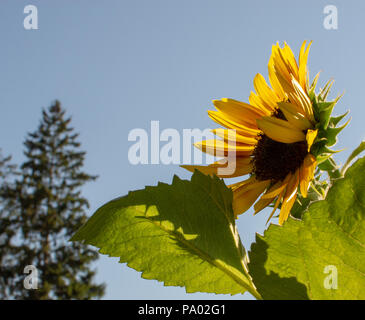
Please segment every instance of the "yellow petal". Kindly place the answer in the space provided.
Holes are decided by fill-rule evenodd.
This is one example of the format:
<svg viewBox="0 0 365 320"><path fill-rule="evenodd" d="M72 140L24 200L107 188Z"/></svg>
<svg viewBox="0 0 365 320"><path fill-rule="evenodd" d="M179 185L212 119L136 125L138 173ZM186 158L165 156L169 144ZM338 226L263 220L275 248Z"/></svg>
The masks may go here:
<svg viewBox="0 0 365 320"><path fill-rule="evenodd" d="M307 94L296 80L296 79L292 78L292 84L295 91L296 92L293 92L289 93L289 99L294 103L302 107L308 120L314 123L314 119L313 110L312 104Z"/></svg>
<svg viewBox="0 0 365 320"><path fill-rule="evenodd" d="M208 111L208 114L211 119L225 127L231 129L236 129L238 133L255 137L256 136L261 132L258 128L251 128L242 124L238 123L233 119L222 113L218 111Z"/></svg>
<svg viewBox="0 0 365 320"><path fill-rule="evenodd" d="M233 131L232 129L228 129L216 128L218 129L213 129L212 132L216 135L222 138L226 141L228 140L232 140L232 139L239 143L249 144L252 145L256 145L257 141L257 139L252 137L253 136L246 136Z"/></svg>
<svg viewBox="0 0 365 320"><path fill-rule="evenodd" d="M279 219L279 224L282 225L287 219L290 213L290 211L292 207L293 206L297 196L297 191L299 180L299 170L297 170L293 175L290 180L287 187L285 194L280 212Z"/></svg>
<svg viewBox="0 0 365 320"><path fill-rule="evenodd" d="M237 197L238 197L247 192L251 190L263 187L265 187L264 190L270 183L270 181L268 180L258 181L260 180L253 179L248 183L242 184L238 187L234 189L234 196Z"/></svg>
<svg viewBox="0 0 365 320"><path fill-rule="evenodd" d="M243 181L239 181L239 182L232 184L226 186L230 188L233 190L231 191L233 191L246 184L249 184L254 182L257 181L255 177L256 176L252 176L247 179Z"/></svg>
<svg viewBox="0 0 365 320"><path fill-rule="evenodd" d="M231 119L237 123L248 127L257 129L256 120L264 115L265 115L262 111L255 107L230 99L225 98L221 100L213 100L215 107L227 117Z"/></svg>
<svg viewBox="0 0 365 320"><path fill-rule="evenodd" d="M278 207L282 199L285 192L285 188L284 190L282 190L280 194L278 196L273 209L269 217L268 218L266 223L268 223L274 214Z"/></svg>
<svg viewBox="0 0 365 320"><path fill-rule="evenodd" d="M255 211L254 214L255 215L262 210L272 203L275 198L264 198L264 200L261 196L260 200L255 203L254 208Z"/></svg>
<svg viewBox="0 0 365 320"><path fill-rule="evenodd" d="M235 165L235 171L231 174L218 174L218 169L227 167L227 159L222 159L211 164L207 166L199 165L181 165L181 167L193 173L195 169L196 169L203 173L207 175L216 175L221 178L231 178L241 176L248 174L252 172L253 166L250 158L237 158Z"/></svg>
<svg viewBox="0 0 365 320"><path fill-rule="evenodd" d="M287 67L291 74L294 75L295 78L298 78L298 66L294 55L292 50L291 50L290 46L285 43L284 46L285 47L281 50L283 53L284 58L287 65Z"/></svg>
<svg viewBox="0 0 365 320"><path fill-rule="evenodd" d="M272 112L271 106L266 103L261 97L253 92L251 92L249 98L250 105L251 105L255 106L261 110L266 114L264 115L270 115Z"/></svg>
<svg viewBox="0 0 365 320"><path fill-rule="evenodd" d="M278 106L284 113L284 111L293 115L300 114L304 116L305 113L303 108L301 107L303 106L297 106L299 105L289 102L278 102Z"/></svg>
<svg viewBox="0 0 365 320"><path fill-rule="evenodd" d="M314 174L316 166L316 160L314 156L310 154L308 154L305 158L300 168L300 190L303 197L307 197L307 191L310 183L314 176Z"/></svg>
<svg viewBox="0 0 365 320"><path fill-rule="evenodd" d="M280 101L280 100L273 90L268 86L264 78L261 74L257 74L254 79L254 86L257 93L259 95L271 112L275 110L277 102Z"/></svg>
<svg viewBox="0 0 365 320"><path fill-rule="evenodd" d="M308 129L307 132L306 137L308 148L308 152L309 152L314 141L317 136L318 130L319 129L314 130Z"/></svg>
<svg viewBox="0 0 365 320"><path fill-rule="evenodd" d="M289 82L290 80L290 70L288 70L288 67L285 61L280 47L279 44L275 44L272 49L273 65L276 72L277 76L279 75L284 79Z"/></svg>
<svg viewBox="0 0 365 320"><path fill-rule="evenodd" d="M233 108L244 111L244 112L253 113L255 118L266 115L265 114L265 112L261 110L261 109L251 105L244 102L239 101L234 99L228 98L222 98L221 101L226 104L231 106Z"/></svg>
<svg viewBox="0 0 365 320"><path fill-rule="evenodd" d="M276 141L284 143L292 143L305 140L305 136L303 132L289 123L288 121L283 120L272 117L264 117L257 120L258 126L268 137Z"/></svg>
<svg viewBox="0 0 365 320"><path fill-rule="evenodd" d="M291 82L291 80L288 80L285 76L284 78L283 74L277 71L276 72L276 76L282 88L286 95L287 98L288 96L291 100L292 102L292 97L291 99L290 94L296 93Z"/></svg>
<svg viewBox="0 0 365 320"><path fill-rule="evenodd" d="M233 145L221 140L212 139L210 140L206 140L193 144L202 151L215 156L223 156L227 157L228 155L232 156L236 154L238 156L243 156L251 154L255 147L252 145L237 144Z"/></svg>
<svg viewBox="0 0 365 320"><path fill-rule="evenodd" d="M298 67L293 53L289 46L285 42L284 48L280 48L279 44L273 45L272 56L272 60L271 64L275 72L277 78L281 86L285 92L289 92L286 87L286 84L288 84L290 89L290 84L292 76L298 79Z"/></svg>
<svg viewBox="0 0 365 320"><path fill-rule="evenodd" d="M283 189L287 186L287 181L278 181L278 182L273 185L273 186L269 188L265 194L260 198L264 199L267 199L274 198L281 193Z"/></svg>
<svg viewBox="0 0 365 320"><path fill-rule="evenodd" d="M267 187L271 183L267 179L266 181L262 181L250 183L238 188L233 191L233 210L236 217L246 211L252 206L259 196Z"/></svg>
<svg viewBox="0 0 365 320"><path fill-rule="evenodd" d="M279 102L278 105L280 109L283 113L285 117L288 121L290 123L296 127L301 130L305 130L310 128L313 126L310 122L302 113L298 112L298 109L294 104L285 102Z"/></svg>
<svg viewBox="0 0 365 320"><path fill-rule="evenodd" d="M280 84L280 83L276 75L275 69L273 65L272 58L271 58L268 65L268 71L270 83L276 93L281 101L286 100L287 96L284 91ZM251 99L250 102L251 104Z"/></svg>
<svg viewBox="0 0 365 320"><path fill-rule="evenodd" d="M300 190L303 197L306 198L307 196L308 189L309 187L310 181L306 179L306 177L305 172L303 167L300 167Z"/></svg>
<svg viewBox="0 0 365 320"><path fill-rule="evenodd" d="M306 90L307 88L307 63L309 51L312 41L310 42L309 43L307 48L305 48L306 44L306 41L304 41L300 50L299 59L299 78L298 80L302 88Z"/></svg>
<svg viewBox="0 0 365 320"><path fill-rule="evenodd" d="M275 203L274 208L271 213L267 221L268 222L271 218L276 210L282 198L289 181L291 179L292 175L289 173L285 178L283 181L279 181L269 188L266 192L261 198L260 200L271 200L270 203L278 196L278 197Z"/></svg>
<svg viewBox="0 0 365 320"><path fill-rule="evenodd" d="M298 67L293 53L290 47L285 43L283 48L281 48L277 43L276 49L274 49L274 66L278 73L279 72L286 80L290 80L290 76L292 75L297 78L298 76Z"/></svg>

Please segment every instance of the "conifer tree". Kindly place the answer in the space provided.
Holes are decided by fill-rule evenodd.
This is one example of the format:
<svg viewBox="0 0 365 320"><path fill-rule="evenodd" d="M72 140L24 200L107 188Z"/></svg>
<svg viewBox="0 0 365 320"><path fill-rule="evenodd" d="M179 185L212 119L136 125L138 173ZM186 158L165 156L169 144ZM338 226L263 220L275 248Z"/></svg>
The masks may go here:
<svg viewBox="0 0 365 320"><path fill-rule="evenodd" d="M20 168L20 176L16 179L14 188L9 188L5 197L12 200L15 205L18 229L14 240L16 252L16 270L12 269L13 275L13 285L10 289L13 298L30 299L83 299L100 298L104 292L104 285L99 285L94 283L95 272L91 265L98 257L98 253L85 245L68 241L71 237L86 220L86 210L90 204L82 195L82 186L87 182L95 180L96 176L90 175L82 171L85 156L85 152L79 150L78 136L70 126L71 118L65 117L65 112L57 100L52 106L42 112L42 118L38 128L34 133L29 133L24 143L25 149L24 154L26 159ZM27 264L37 267L38 279L37 289L25 289L23 283L24 275L24 268Z"/></svg>
<svg viewBox="0 0 365 320"><path fill-rule="evenodd" d="M17 257L19 251L17 247L12 244L19 227L18 218L14 211L14 196L9 196L14 186L12 182L16 174L16 166L10 162L12 158L9 156L4 158L0 150L0 298L5 299L11 297L11 288L14 287L15 280L13 274L15 273Z"/></svg>

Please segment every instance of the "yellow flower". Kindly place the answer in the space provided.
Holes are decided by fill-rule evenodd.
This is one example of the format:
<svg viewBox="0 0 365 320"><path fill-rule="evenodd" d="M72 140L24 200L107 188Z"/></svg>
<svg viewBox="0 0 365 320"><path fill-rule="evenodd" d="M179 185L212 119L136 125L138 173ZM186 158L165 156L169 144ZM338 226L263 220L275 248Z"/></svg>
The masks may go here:
<svg viewBox="0 0 365 320"><path fill-rule="evenodd" d="M279 225L283 223L288 217L297 197L298 189L303 197L307 197L307 191L313 178L317 163L316 158L311 152L311 148L318 134L318 128L313 106L309 96L307 62L309 50L311 43L307 46L305 40L300 51L298 64L289 46L285 43L283 49L277 44L272 47L272 52L268 66L268 71L271 88L260 73L254 79L254 86L256 93L252 92L249 98L249 104L235 100L225 98L213 101L217 111L208 111L209 117L227 129L220 128L213 130L214 134L224 140L217 139L204 141L194 144L204 152L214 155L223 154L225 158L208 166L183 165L184 168L190 171L197 169L206 174L215 174L223 178L235 177L250 174L249 179L228 186L233 190L233 209L236 216L246 211L253 205L256 213L273 203L274 207L269 220L280 205ZM218 169L226 166L227 155L232 148L235 152L236 169L234 173L227 175L219 174ZM235 137L230 136L228 129L235 129Z"/></svg>

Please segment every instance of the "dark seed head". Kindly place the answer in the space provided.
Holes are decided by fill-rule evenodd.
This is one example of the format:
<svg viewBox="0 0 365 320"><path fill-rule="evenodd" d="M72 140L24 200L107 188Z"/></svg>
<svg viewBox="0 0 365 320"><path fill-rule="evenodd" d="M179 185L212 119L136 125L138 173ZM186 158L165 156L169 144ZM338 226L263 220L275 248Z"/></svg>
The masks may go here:
<svg viewBox="0 0 365 320"><path fill-rule="evenodd" d="M264 180L281 181L290 173L294 173L302 164L306 155L308 154L307 149L307 141L302 141L289 144L275 141L271 139L264 134L261 134L253 154L253 172L258 180ZM282 112L279 109L273 113L273 116L281 119L286 120Z"/></svg>
<svg viewBox="0 0 365 320"><path fill-rule="evenodd" d="M253 153L253 172L258 180L266 180L281 181L290 173L294 173L299 168L308 152L307 151L307 143L304 141L288 144L275 141L265 135L261 135Z"/></svg>

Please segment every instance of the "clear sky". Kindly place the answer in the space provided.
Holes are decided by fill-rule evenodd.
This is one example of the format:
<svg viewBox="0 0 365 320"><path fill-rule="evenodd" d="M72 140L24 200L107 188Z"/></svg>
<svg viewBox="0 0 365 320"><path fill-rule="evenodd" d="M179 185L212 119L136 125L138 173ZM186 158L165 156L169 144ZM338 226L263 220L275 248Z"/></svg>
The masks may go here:
<svg viewBox="0 0 365 320"><path fill-rule="evenodd" d="M186 179L191 175L176 165L130 165L127 154L132 143L127 140L129 131L135 128L149 129L151 120L159 120L161 129L174 128L182 132L183 128L216 128L205 111L212 108L211 99L226 97L247 101L255 74L262 73L267 79L267 64L273 43L287 41L297 55L303 39L313 40L309 61L311 78L321 69L320 85L331 77L335 79L332 96L345 92L335 111L338 115L351 108L352 122L341 135L337 149L348 148L335 158L342 164L351 151L363 139L365 131L364 120L365 113L363 72L365 68L364 58L365 2L358 0L343 1L235 0L220 1L216 0L66 0L60 1L38 0L0 0L0 146L5 154L11 154L16 163L23 161L22 144L27 132L35 130L39 122L41 108L49 106L55 99L59 99L72 117L74 126L81 135L82 148L87 152L86 171L100 176L97 181L86 186L83 193L91 202L90 214L104 203L131 190L140 189L147 185L156 185L157 181L170 182L174 174ZM118 259L102 256L96 266L98 270L97 280L107 283L106 299L250 299L248 294L231 297L209 294L186 294L183 288L165 287L157 281L141 279L139 273L117 262ZM239 218L238 225L243 243L248 250L256 232L263 233L268 211L253 217L250 210ZM25 30L23 26L24 7L29 4L37 5L39 24L39 30ZM324 7L331 4L338 8L338 30L327 30L323 27Z"/></svg>

